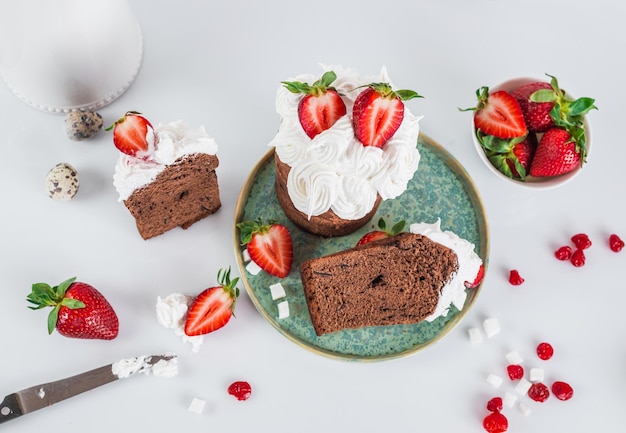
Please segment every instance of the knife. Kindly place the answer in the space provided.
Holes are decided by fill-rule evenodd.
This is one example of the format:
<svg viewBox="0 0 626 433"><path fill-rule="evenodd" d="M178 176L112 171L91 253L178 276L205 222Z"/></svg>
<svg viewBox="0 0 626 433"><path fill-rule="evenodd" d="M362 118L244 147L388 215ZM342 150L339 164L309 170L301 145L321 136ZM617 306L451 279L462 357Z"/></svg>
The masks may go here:
<svg viewBox="0 0 626 433"><path fill-rule="evenodd" d="M30 387L6 396L0 404L0 423L2 423L61 401L127 376L114 373L114 364L109 364L71 377ZM173 354L163 354L134 358L130 361L143 361L143 366L129 372L128 376L138 372L149 373L154 365L162 360L169 361L177 357Z"/></svg>

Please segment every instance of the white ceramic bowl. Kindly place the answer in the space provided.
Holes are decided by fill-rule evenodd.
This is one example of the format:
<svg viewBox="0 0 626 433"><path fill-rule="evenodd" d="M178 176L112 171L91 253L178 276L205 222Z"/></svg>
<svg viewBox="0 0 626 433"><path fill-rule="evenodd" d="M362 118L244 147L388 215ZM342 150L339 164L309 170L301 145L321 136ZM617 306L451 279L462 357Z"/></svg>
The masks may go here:
<svg viewBox="0 0 626 433"><path fill-rule="evenodd" d="M486 167L498 177L506 182L523 187L537 189L548 189L563 185L572 179L584 169L584 165L562 175L553 177L537 177L527 176L525 180L516 179L510 178L501 172L491 164L476 136L473 118L472 115L471 126L471 132L476 151ZM522 85L532 82L541 81L549 82L549 77L543 78L537 78L523 77L509 80L495 86L489 88L490 93L500 90L503 90L511 92ZM586 145L587 151L587 161L589 158L591 139L589 124L585 115L583 122L585 130ZM538 134L539 139L542 134ZM570 97L572 95L565 93Z"/></svg>

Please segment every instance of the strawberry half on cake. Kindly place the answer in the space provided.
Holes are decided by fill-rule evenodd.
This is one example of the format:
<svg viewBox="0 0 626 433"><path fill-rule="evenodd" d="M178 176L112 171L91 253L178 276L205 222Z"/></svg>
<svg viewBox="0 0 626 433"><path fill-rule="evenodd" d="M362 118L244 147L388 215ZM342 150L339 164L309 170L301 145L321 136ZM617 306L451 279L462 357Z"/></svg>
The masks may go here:
<svg viewBox="0 0 626 433"><path fill-rule="evenodd" d="M364 225L373 217L382 200L394 199L404 192L418 167L420 156L417 146L420 118L411 113L404 102L421 96L410 90L395 90L384 67L378 76L363 77L352 70L338 66L324 67L321 75L301 75L283 82L277 91L276 108L282 119L278 132L269 145L275 148L276 179L275 186L278 200L287 217L304 230L317 235L327 237L348 235Z"/></svg>
<svg viewBox="0 0 626 433"><path fill-rule="evenodd" d="M203 126L193 131L182 120L159 125L155 129L147 119L137 112L128 112L107 130L113 130L114 145L120 152L113 180L114 185L121 200L135 219L137 228L143 239L149 239L162 234L176 227L188 228L196 222L216 212L221 206L217 176L215 170L219 164L217 153L218 148L214 139L209 137Z"/></svg>

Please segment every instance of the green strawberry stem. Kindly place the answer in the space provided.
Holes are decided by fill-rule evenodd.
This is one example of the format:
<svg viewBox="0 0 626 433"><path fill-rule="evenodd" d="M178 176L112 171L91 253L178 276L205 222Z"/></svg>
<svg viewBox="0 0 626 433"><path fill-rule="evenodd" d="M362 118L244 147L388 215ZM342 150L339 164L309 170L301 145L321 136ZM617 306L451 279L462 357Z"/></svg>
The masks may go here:
<svg viewBox="0 0 626 433"><path fill-rule="evenodd" d="M329 86L335 81L337 77L334 71L328 71L323 74L321 78L310 85L307 83L297 81L289 82L288 81L280 82L291 92L297 94L310 94L314 96L318 96L325 93L329 89L336 90Z"/></svg>
<svg viewBox="0 0 626 433"><path fill-rule="evenodd" d="M276 224L277 222L273 220L269 220L267 224L265 223L260 219L245 221L237 224L237 226L240 230L240 236L242 245L247 245L251 241L253 234L263 234L269 230L273 224Z"/></svg>
<svg viewBox="0 0 626 433"><path fill-rule="evenodd" d="M81 301L65 297L67 291L71 285L76 280L75 276L53 287L46 283L36 283L32 285L31 292L27 297L27 301L33 304L27 308L36 310L52 306L52 310L48 316L48 331L50 335L55 328L57 323L59 311L62 306L72 309L77 309L84 308L85 304Z"/></svg>
<svg viewBox="0 0 626 433"><path fill-rule="evenodd" d="M525 140L527 136L516 137L509 139L505 139L485 134L480 129L476 129L476 137L481 144L489 161L502 173L508 177L513 179L515 177L513 172L507 163L507 159L512 161L521 180L526 180L526 170L513 152L515 145Z"/></svg>
<svg viewBox="0 0 626 433"><path fill-rule="evenodd" d="M405 101L416 98L423 98L423 96L412 90L403 89L394 91L389 83L379 82L381 83L372 83L354 88L353 90L355 90L366 87L370 87L380 94L382 98L391 99L398 98L403 101Z"/></svg>
<svg viewBox="0 0 626 433"><path fill-rule="evenodd" d="M406 224L407 223L403 220L402 220L398 222L391 227L391 229L387 229L386 222L383 218L380 218L378 222L378 226L380 230L384 232L389 236L393 236L401 232L404 228Z"/></svg>
<svg viewBox="0 0 626 433"><path fill-rule="evenodd" d="M229 294L233 300L237 299L240 293L240 289L236 286L239 280L239 276L231 280L230 276L231 270L229 266L227 270L225 270L222 268L218 270L217 280L219 284L225 292ZM233 301L231 308L231 312L234 318L234 315L235 302Z"/></svg>

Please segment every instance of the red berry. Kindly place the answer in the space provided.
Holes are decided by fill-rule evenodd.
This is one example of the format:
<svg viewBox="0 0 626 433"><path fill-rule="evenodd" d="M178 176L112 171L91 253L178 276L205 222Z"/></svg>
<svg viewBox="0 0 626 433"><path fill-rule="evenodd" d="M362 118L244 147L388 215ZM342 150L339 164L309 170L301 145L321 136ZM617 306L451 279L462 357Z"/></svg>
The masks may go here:
<svg viewBox="0 0 626 433"><path fill-rule="evenodd" d="M563 401L568 400L573 397L573 389L568 383L560 381L555 381L552 385L552 392L556 398Z"/></svg>
<svg viewBox="0 0 626 433"><path fill-rule="evenodd" d="M513 285L521 285L525 280L522 278L517 270L511 270L510 273L509 279L509 283Z"/></svg>
<svg viewBox="0 0 626 433"><path fill-rule="evenodd" d="M518 380L522 378L524 374L524 368L520 365L516 364L512 364L507 366L507 372L511 380Z"/></svg>
<svg viewBox="0 0 626 433"><path fill-rule="evenodd" d="M252 391L249 383L244 381L236 381L231 384L228 389L228 393L236 398L241 401L246 400L250 397Z"/></svg>
<svg viewBox="0 0 626 433"><path fill-rule="evenodd" d="M614 252L618 252L622 250L624 246L625 245L623 240L616 234L611 234L609 238L609 243L610 249Z"/></svg>
<svg viewBox="0 0 626 433"><path fill-rule="evenodd" d="M503 402L501 397L495 397L488 401L487 405L487 409L491 412L499 412L501 411L503 406Z"/></svg>
<svg viewBox="0 0 626 433"><path fill-rule="evenodd" d="M570 259L572 255L572 251L571 247L567 246L563 246L561 247L555 251L555 257L559 260L565 261L566 260L570 260Z"/></svg>
<svg viewBox="0 0 626 433"><path fill-rule="evenodd" d="M508 421L506 417L502 413L498 412L492 412L484 418L483 422L483 426L485 430L489 433L502 433L507 431L508 427Z"/></svg>
<svg viewBox="0 0 626 433"><path fill-rule="evenodd" d="M589 248L592 244L592 243L587 234L581 233L574 235L571 239L575 246L579 249L585 249Z"/></svg>
<svg viewBox="0 0 626 433"><path fill-rule="evenodd" d="M585 263L586 258L583 250L582 249L578 249L573 252L573 253L570 260L572 264L576 267L580 267L584 265Z"/></svg>
<svg viewBox="0 0 626 433"><path fill-rule="evenodd" d="M539 402L543 402L547 400L550 394L548 387L544 383L536 382L538 383L533 383L528 391L528 396L533 400Z"/></svg>
<svg viewBox="0 0 626 433"><path fill-rule="evenodd" d="M545 342L541 342L537 347L536 351L539 358L543 360L547 360L551 358L553 356L554 350L552 346L549 343Z"/></svg>

